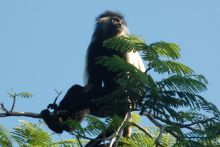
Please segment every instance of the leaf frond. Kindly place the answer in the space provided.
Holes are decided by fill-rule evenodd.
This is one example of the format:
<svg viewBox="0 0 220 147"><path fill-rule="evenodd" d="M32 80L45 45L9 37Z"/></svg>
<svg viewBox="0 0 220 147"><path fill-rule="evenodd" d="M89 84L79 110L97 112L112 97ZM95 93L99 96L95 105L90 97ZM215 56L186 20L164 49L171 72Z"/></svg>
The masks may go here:
<svg viewBox="0 0 220 147"><path fill-rule="evenodd" d="M166 57L173 59L179 59L180 57L180 49L178 45L174 43L170 43L162 41L154 43L153 43L148 46L152 47L158 54L158 55Z"/></svg>

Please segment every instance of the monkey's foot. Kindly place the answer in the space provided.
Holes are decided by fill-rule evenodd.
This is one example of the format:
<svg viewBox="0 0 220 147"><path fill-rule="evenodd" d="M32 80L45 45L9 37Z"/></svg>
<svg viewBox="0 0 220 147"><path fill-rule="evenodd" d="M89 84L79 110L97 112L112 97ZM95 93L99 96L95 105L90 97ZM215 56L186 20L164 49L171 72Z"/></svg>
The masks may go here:
<svg viewBox="0 0 220 147"><path fill-rule="evenodd" d="M57 133L62 133L63 131L62 123L61 123L59 119L56 115L52 114L51 113L49 110L46 109L41 111L41 115L43 119L49 128L53 131Z"/></svg>

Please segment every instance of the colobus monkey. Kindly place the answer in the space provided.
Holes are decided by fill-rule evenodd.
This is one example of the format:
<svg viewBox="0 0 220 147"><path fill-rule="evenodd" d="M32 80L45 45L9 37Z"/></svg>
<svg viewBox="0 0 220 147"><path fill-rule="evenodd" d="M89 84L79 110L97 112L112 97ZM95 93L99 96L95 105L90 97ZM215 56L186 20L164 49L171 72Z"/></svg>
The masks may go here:
<svg viewBox="0 0 220 147"><path fill-rule="evenodd" d="M104 87L110 90L114 90L117 88L115 80L116 76L116 73L109 71L104 67L102 65L96 64L96 61L97 57L104 56L108 56L117 55L122 58L126 60L127 62L132 64L142 71L145 71L145 68L141 58L138 52L134 52L132 51L123 55L121 52L111 49L104 47L103 46L103 41L104 41L109 38L116 36L128 36L129 34L127 27L127 25L122 15L114 12L106 11L106 12L100 15L96 20L96 26L95 31L93 34L91 42L87 51L86 64L86 70L85 70L87 78L86 85L90 85L98 87Z"/></svg>
<svg viewBox="0 0 220 147"><path fill-rule="evenodd" d="M124 54L118 51L104 47L102 42L109 38L122 35L127 36L129 35L126 22L121 14L109 11L106 11L97 17L96 22L95 30L92 36L90 44L87 51L85 72L86 78L85 86L75 85L70 88L55 110L55 112L66 110L68 113L60 115L51 115L50 111L46 109L41 112L44 120L50 128L55 132L60 133L64 130L69 131L72 129L67 125L62 122L69 118L70 118L81 122L86 115L90 114L101 117L105 117L109 115L109 112L101 105L96 104L93 100L99 97L103 96L112 92L118 88L117 82L115 81L117 73L108 70L100 64L96 64L97 57L104 56L111 56L116 55L122 58L128 62L128 63L132 64L137 68L144 72L145 68L141 58L138 52L131 52Z"/></svg>

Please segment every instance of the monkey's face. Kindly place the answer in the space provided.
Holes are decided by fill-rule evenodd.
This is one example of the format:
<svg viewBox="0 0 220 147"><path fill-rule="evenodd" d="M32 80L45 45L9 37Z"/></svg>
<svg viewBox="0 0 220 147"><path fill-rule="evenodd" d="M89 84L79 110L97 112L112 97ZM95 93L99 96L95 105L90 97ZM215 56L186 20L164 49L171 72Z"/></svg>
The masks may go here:
<svg viewBox="0 0 220 147"><path fill-rule="evenodd" d="M102 31L103 35L104 38L106 39L114 36L117 35L123 34L127 34L127 29L126 24L124 20L118 17L114 16L115 17L104 17L97 19L97 25L99 25Z"/></svg>

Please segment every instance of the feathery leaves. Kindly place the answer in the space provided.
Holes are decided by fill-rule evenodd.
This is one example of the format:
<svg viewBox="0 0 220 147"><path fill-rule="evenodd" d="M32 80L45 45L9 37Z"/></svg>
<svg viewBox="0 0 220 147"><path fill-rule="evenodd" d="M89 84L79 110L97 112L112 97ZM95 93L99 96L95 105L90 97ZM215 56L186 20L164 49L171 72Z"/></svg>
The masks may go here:
<svg viewBox="0 0 220 147"><path fill-rule="evenodd" d="M199 94L207 90L207 81L203 75L197 74L189 67L175 60L180 59L180 49L178 45L174 43L170 43L161 41L147 45L146 43L133 35L130 36L114 37L104 42L104 46L124 53L132 51L142 51L143 55L143 59L147 62L147 69L145 73L142 72L122 59L116 56L110 57L100 57L98 60L98 64L105 66L108 70L113 71L118 73L118 77L117 80L120 86L128 91L132 91L132 101L138 105L135 110L148 113L151 113L152 117L167 125L164 129L177 139L176 145L185 146L197 146L204 143L208 144L207 140L213 137L213 139L220 134L218 131L215 135L210 135L208 130L217 129L220 122L220 113L216 106L206 100ZM132 142L127 141L129 140L123 139L123 142L125 142L131 146L137 143L141 143L139 133ZM162 76L165 72L165 78L156 81L153 76L157 73ZM182 128L188 129L187 134ZM150 71L154 72L154 74L149 75ZM139 146L144 146L143 144L139 144ZM189 113L193 111L195 113Z"/></svg>
<svg viewBox="0 0 220 147"><path fill-rule="evenodd" d="M87 126L82 126L72 120L65 122L76 129L71 133L84 143L91 139L86 136L96 136L104 132L117 130L123 119L113 115L121 112L136 111L145 116L159 128L154 132L150 129L133 129L134 131L130 138L120 138L119 146L129 146L133 147L140 146L168 146L190 146L194 147L201 146L220 146L220 113L216 106L205 99L200 93L206 91L208 82L204 76L200 74L196 74L191 68L178 61L180 57L180 48L177 44L161 41L147 45L144 41L133 35L130 36L119 36L108 39L104 42L104 46L125 53L135 51L140 51L144 54L142 56L147 64L147 69L144 73L138 69L117 56L109 57L105 56L97 58L97 63L105 67L110 71L117 73L116 80L119 86L117 90L105 96L93 100L99 104L106 105L107 113L112 116L101 120L92 116L86 117ZM47 145L56 146L80 146L80 142L75 139L71 140L60 141L52 143L50 136L35 125L24 121L22 121L20 126L16 127L12 133L8 133L4 129L0 128L0 145L5 145L12 146L11 139L16 141L21 146ZM18 96L28 98L32 96L30 93L19 93L13 92L8 95L14 99ZM138 115L132 117L136 123L140 122ZM159 74L162 78L155 77ZM132 123L126 125L131 125ZM152 135L147 135L149 133Z"/></svg>
<svg viewBox="0 0 220 147"><path fill-rule="evenodd" d="M28 144L29 145L40 145L44 146L49 144L51 143L51 139L49 135L40 128L33 124L25 121L20 121L21 125L13 129L15 130L12 133L12 138L20 145L24 146Z"/></svg>
<svg viewBox="0 0 220 147"><path fill-rule="evenodd" d="M0 146L5 147L13 147L12 142L11 135L9 131L7 129L0 125Z"/></svg>

